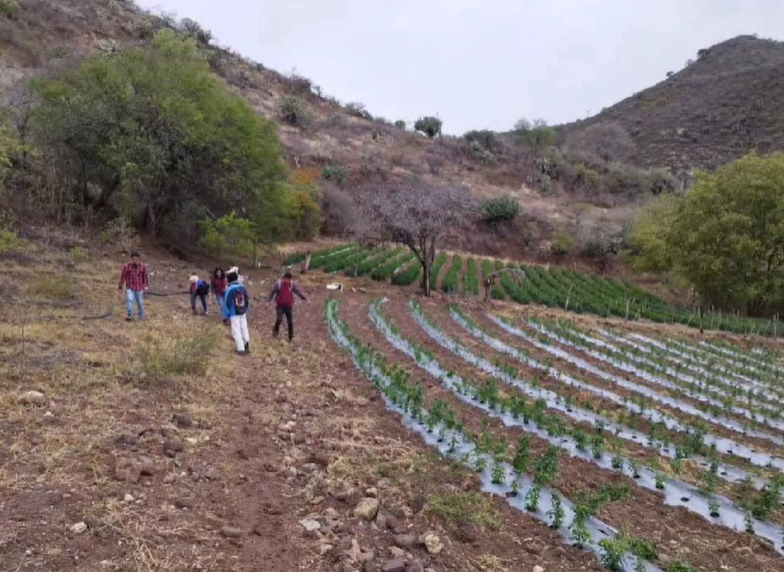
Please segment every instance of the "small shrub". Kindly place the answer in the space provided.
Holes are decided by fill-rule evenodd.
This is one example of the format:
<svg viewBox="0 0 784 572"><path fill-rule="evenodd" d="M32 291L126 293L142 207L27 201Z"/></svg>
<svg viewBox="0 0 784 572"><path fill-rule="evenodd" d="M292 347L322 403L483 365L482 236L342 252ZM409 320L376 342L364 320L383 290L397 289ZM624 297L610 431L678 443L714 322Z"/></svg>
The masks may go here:
<svg viewBox="0 0 784 572"><path fill-rule="evenodd" d="M149 336L143 341L136 354L136 361L134 372L143 381L161 381L176 376L202 376L206 374L217 340L213 332L205 328L196 332L196 336L162 340Z"/></svg>
<svg viewBox="0 0 784 572"><path fill-rule="evenodd" d="M488 150L478 141L471 141L468 146L468 153L470 157L484 164L489 164L493 162L495 158L493 154Z"/></svg>
<svg viewBox="0 0 784 572"><path fill-rule="evenodd" d="M0 255L8 254L20 251L24 249L27 242L19 237L14 231L8 230L0 230Z"/></svg>
<svg viewBox="0 0 784 572"><path fill-rule="evenodd" d="M90 253L85 249L81 247L77 246L72 249L70 254L71 256L71 261L75 264L81 264L90 261Z"/></svg>
<svg viewBox="0 0 784 572"><path fill-rule="evenodd" d="M440 136L442 131L442 122L439 118L431 116L418 118L414 125L414 130L424 133L427 137L432 138L438 135Z"/></svg>
<svg viewBox="0 0 784 572"><path fill-rule="evenodd" d="M17 0L0 0L0 16L11 17L19 11L20 7Z"/></svg>
<svg viewBox="0 0 784 572"><path fill-rule="evenodd" d="M293 72L286 78L291 92L295 94L295 95L306 96L311 94L313 86L311 80L294 72Z"/></svg>
<svg viewBox="0 0 784 572"><path fill-rule="evenodd" d="M484 149L492 153L496 152L500 148L501 144L495 132L488 130L474 130L466 132L463 136L463 139L470 144L476 143Z"/></svg>
<svg viewBox="0 0 784 572"><path fill-rule="evenodd" d="M347 178L346 173L343 167L334 165L328 165L323 168L322 173L322 179L333 183L341 187L345 185Z"/></svg>
<svg viewBox="0 0 784 572"><path fill-rule="evenodd" d="M29 290L33 295L52 300L64 301L73 299L75 296L75 289L72 281L66 279L62 276L47 276L36 281L31 284Z"/></svg>
<svg viewBox="0 0 784 572"><path fill-rule="evenodd" d="M356 117L364 119L372 120L373 118L371 114L367 111L366 107L363 103L357 102L351 102L347 103L345 107L349 114Z"/></svg>
<svg viewBox="0 0 784 572"><path fill-rule="evenodd" d="M556 233L550 249L553 254L559 256L567 255L572 249L574 244L574 240L568 233L561 231Z"/></svg>
<svg viewBox="0 0 784 572"><path fill-rule="evenodd" d="M514 221L520 213L520 206L517 200L510 197L501 197L497 198L489 199L481 202L479 207L483 222L490 225L508 224Z"/></svg>
<svg viewBox="0 0 784 572"><path fill-rule="evenodd" d="M193 38L203 45L208 45L212 39L212 35L210 31L205 29L197 22L189 18L183 18L178 25L178 29L180 33L188 37Z"/></svg>
<svg viewBox="0 0 784 572"><path fill-rule="evenodd" d="M426 506L427 512L438 516L456 525L462 525L469 524L481 529L486 529L496 530L500 525L500 518L495 504L484 494L477 492L459 492L451 494L439 495L430 498Z"/></svg>
<svg viewBox="0 0 784 572"><path fill-rule="evenodd" d="M396 120L394 123L394 127L405 131L407 126L406 122L402 120Z"/></svg>
<svg viewBox="0 0 784 572"><path fill-rule="evenodd" d="M305 103L297 97L288 96L281 99L278 105L278 114L281 120L293 126L302 128L307 126L310 123L311 115Z"/></svg>
<svg viewBox="0 0 784 572"><path fill-rule="evenodd" d="M130 250L138 243L138 235L135 229L125 218L120 217L109 222L102 230L100 234L100 239L102 243L115 246L122 250Z"/></svg>

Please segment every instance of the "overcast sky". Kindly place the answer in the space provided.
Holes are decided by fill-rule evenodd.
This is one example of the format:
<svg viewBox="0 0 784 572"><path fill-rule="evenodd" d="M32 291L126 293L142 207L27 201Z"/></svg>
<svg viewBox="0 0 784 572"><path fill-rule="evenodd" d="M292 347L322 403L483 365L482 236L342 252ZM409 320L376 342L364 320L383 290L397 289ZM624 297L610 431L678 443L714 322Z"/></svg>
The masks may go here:
<svg viewBox="0 0 784 572"><path fill-rule="evenodd" d="M343 102L362 101L373 115L410 122L422 115L440 115L447 133L460 134L470 129L508 130L520 117L542 117L553 125L587 116L665 78L666 71L677 71L700 49L741 34L757 34L762 38L784 39L784 0L136 0L144 8L195 19L212 32L219 43L282 73L295 70Z"/></svg>

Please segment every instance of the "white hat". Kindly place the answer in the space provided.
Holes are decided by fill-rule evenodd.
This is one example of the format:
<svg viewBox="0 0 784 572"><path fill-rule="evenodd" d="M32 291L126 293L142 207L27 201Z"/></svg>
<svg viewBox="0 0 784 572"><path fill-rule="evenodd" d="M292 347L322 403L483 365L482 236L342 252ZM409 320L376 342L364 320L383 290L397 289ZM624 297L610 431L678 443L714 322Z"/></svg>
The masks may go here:
<svg viewBox="0 0 784 572"><path fill-rule="evenodd" d="M200 280L199 279L197 275L192 275L189 280L191 284L196 283Z"/></svg>
<svg viewBox="0 0 784 572"><path fill-rule="evenodd" d="M231 274L234 273L239 274L239 270L237 266L232 266L227 272L227 274Z"/></svg>

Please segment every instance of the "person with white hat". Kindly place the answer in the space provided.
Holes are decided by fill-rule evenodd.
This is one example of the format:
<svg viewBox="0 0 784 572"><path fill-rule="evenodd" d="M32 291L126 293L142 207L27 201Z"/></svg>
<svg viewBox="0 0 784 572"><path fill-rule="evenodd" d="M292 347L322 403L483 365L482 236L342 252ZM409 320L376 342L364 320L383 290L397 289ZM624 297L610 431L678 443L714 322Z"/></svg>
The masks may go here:
<svg viewBox="0 0 784 572"><path fill-rule="evenodd" d="M196 302L197 298L200 299L203 310L205 316L208 315L207 297L209 293L209 285L205 280L201 280L197 275L192 275L189 280L190 284L191 305L193 314L197 315Z"/></svg>

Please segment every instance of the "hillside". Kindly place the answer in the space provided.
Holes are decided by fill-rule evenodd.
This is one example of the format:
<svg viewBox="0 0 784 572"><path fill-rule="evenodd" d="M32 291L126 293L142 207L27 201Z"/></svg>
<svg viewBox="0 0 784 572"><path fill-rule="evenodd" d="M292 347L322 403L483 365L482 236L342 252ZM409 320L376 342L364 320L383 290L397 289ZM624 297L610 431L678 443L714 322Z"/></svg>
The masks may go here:
<svg viewBox="0 0 784 572"><path fill-rule="evenodd" d="M642 166L671 168L676 172L684 172L696 167L712 170L755 149L763 153L784 149L784 43L747 36L740 36L701 50L694 62L655 85L631 96L588 119L563 126L564 135L600 122L617 122L628 130L637 146L634 161Z"/></svg>
<svg viewBox="0 0 784 572"><path fill-rule="evenodd" d="M680 179L695 166L713 168L754 148L764 151L784 147L782 69L784 51L779 43L742 36L710 48L697 62L657 85L623 101L592 118L562 128L563 137L597 123L618 122L630 132L637 148L629 163L600 175L608 183L585 185L585 172L577 159L553 172L547 191L543 190L541 161L531 149L501 135L491 149L476 148L460 137L443 136L430 139L414 131L393 126L394 118L377 118L359 103L341 103L301 76L281 74L219 46L199 24L187 21L187 30L201 43L214 71L251 103L259 114L276 120L290 166L309 170L353 194L380 184L418 177L429 184L466 185L477 198L512 196L523 204L521 227L502 237L480 229L466 230L464 248L483 254L548 259L559 230L573 238L575 255L595 228L610 227L617 231L630 221L638 205L648 199L657 176L635 167L669 167ZM120 47L148 42L158 28L184 25L166 17L149 15L127 0L0 0L0 87L6 91L12 107L25 107L31 101L24 79L60 73L91 52L109 53ZM281 117L281 104L296 102L298 117L295 125Z"/></svg>

